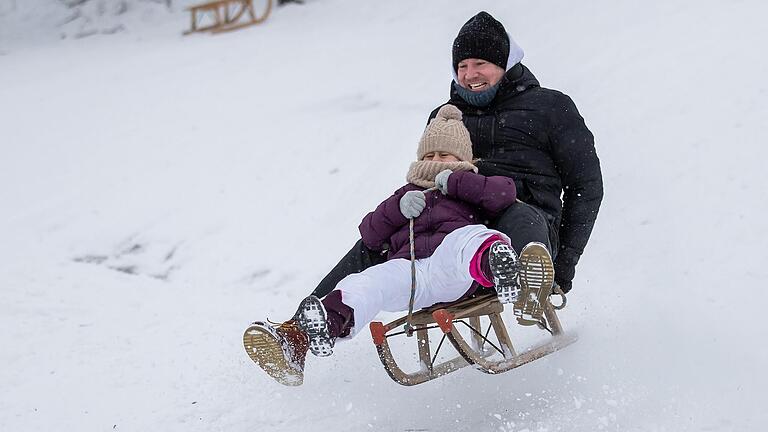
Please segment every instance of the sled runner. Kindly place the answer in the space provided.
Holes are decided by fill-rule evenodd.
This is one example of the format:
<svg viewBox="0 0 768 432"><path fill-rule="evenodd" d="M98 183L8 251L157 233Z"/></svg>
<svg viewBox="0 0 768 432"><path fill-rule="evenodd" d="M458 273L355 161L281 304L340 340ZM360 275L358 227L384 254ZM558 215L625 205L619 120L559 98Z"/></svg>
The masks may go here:
<svg viewBox="0 0 768 432"><path fill-rule="evenodd" d="M576 335L564 332L555 310L565 307L565 295L557 288L556 294L532 292L524 287L520 297L513 305L518 324L525 326L536 325L550 334L547 341L520 352L516 351L501 315L504 309L495 292L485 291L475 297L452 304L435 306L413 314L411 321L411 329L399 330L408 321L407 315L385 325L380 322L371 322L370 329L380 359L390 377L398 383L407 386L419 384L455 371L470 364L481 371L490 374L502 373L518 367L556 351L576 341ZM397 363L388 344L388 338L411 333L416 333L420 366L416 372L406 373ZM447 338L459 355L454 358L435 364L439 352ZM433 355L430 344L429 330L437 328L444 334ZM550 300L551 295L559 295L562 302L555 307ZM495 335L495 342L488 338L491 328ZM483 322L488 320L488 328L483 332ZM460 330L469 335L468 341Z"/></svg>

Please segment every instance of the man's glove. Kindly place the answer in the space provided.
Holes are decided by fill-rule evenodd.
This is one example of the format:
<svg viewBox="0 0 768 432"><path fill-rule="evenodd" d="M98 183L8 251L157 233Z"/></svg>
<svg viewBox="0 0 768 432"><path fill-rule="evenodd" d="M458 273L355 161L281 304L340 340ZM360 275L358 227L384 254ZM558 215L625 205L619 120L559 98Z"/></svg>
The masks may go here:
<svg viewBox="0 0 768 432"><path fill-rule="evenodd" d="M426 198L424 192L415 190L406 192L400 200L399 205L401 213L407 218L410 219L418 217L422 212L426 206Z"/></svg>
<svg viewBox="0 0 768 432"><path fill-rule="evenodd" d="M575 268L580 256L572 252L572 249L566 248L561 248L556 258L554 263L555 277L555 281L560 287L564 293L568 293L572 287L572 283L575 273Z"/></svg>
<svg viewBox="0 0 768 432"><path fill-rule="evenodd" d="M561 281L556 280L554 285L559 286L559 288L564 292L562 293L567 293L571 290L572 286L572 281L560 280ZM553 293L554 291L554 286L553 288Z"/></svg>
<svg viewBox="0 0 768 432"><path fill-rule="evenodd" d="M437 174L435 178L435 184L439 191L446 195L447 195L448 191L448 179L452 172L450 169L446 169Z"/></svg>

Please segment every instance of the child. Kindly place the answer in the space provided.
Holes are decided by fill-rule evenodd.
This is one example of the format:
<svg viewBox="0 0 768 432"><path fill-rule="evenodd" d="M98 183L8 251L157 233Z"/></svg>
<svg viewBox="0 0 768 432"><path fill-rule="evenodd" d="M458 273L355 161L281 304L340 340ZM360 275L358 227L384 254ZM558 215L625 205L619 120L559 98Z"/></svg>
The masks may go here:
<svg viewBox="0 0 768 432"><path fill-rule="evenodd" d="M444 105L427 127L419 144L416 162L412 163L407 175L407 183L365 217L359 227L364 245L373 250L387 251L387 261L346 277L322 301L313 295L304 299L292 319L276 327L262 322L255 322L245 331L244 344L249 356L274 379L285 385L300 385L303 381L304 361L308 350L319 357L331 355L336 338L352 338L366 327L380 311L400 311L408 309L412 284L410 222L413 218L416 287L414 309L420 309L439 303L456 301L473 293L478 285L494 287L502 304L516 301L520 288L518 277L519 262L507 236L482 224L496 216L517 199L513 179L499 176L487 177L477 174L477 168L472 163L472 149L469 134L461 120L462 113L453 105Z"/></svg>

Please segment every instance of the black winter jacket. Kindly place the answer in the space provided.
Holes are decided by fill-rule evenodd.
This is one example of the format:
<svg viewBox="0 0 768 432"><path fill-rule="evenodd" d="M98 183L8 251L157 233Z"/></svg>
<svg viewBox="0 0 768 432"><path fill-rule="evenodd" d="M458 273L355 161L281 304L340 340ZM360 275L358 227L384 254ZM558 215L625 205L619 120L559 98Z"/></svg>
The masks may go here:
<svg viewBox="0 0 768 432"><path fill-rule="evenodd" d="M472 140L474 157L478 159L479 173L488 176L500 175L510 177L516 182L518 198L522 201L540 208L549 216L549 222L558 231L559 245L555 258L556 280L569 283L574 275L576 266L593 228L603 195L602 177L593 137L571 99L561 92L540 87L536 78L523 64L517 64L506 73L495 97L489 106L481 108L470 105L460 97L452 85L450 102L461 110ZM430 119L435 117L439 106L430 114Z"/></svg>

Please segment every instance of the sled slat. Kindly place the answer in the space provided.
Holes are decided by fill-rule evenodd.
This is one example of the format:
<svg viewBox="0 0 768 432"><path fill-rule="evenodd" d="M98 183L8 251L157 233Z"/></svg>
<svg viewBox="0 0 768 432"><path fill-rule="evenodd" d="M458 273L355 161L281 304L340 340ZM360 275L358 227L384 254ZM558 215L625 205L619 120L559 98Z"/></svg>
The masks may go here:
<svg viewBox="0 0 768 432"><path fill-rule="evenodd" d="M547 322L554 335L563 334L563 328L554 308L551 303L547 302L544 312Z"/></svg>
<svg viewBox="0 0 768 432"><path fill-rule="evenodd" d="M431 373L433 367L431 363L431 352L429 343L429 339L428 330L425 328L421 328L416 330L417 337L419 356L420 361L423 368L428 368Z"/></svg>
<svg viewBox="0 0 768 432"><path fill-rule="evenodd" d="M508 358L516 355L515 351L506 327L499 313L489 315L489 316L493 329L502 347L504 357Z"/></svg>
<svg viewBox="0 0 768 432"><path fill-rule="evenodd" d="M474 348L480 352L483 348L484 342L482 335L482 330L481 321L479 316L474 316L469 319L470 325L474 331L472 331L472 339L474 343Z"/></svg>

